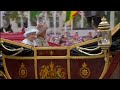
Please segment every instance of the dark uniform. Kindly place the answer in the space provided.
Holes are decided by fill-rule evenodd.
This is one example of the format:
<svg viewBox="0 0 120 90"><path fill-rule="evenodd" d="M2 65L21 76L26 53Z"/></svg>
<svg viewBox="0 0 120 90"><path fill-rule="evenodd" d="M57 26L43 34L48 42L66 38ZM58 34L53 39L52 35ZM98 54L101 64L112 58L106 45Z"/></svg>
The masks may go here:
<svg viewBox="0 0 120 90"><path fill-rule="evenodd" d="M96 27L96 29L101 21L101 18L105 15L104 11L84 11L85 16L86 16L89 27ZM93 24L92 22L93 19Z"/></svg>

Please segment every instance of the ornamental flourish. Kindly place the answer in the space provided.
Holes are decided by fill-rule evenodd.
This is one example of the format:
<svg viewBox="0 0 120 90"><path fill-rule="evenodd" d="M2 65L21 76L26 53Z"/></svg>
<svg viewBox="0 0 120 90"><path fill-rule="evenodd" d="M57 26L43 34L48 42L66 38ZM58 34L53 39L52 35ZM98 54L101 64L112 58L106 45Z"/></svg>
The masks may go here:
<svg viewBox="0 0 120 90"><path fill-rule="evenodd" d="M19 69L19 76L22 78L26 78L27 76L27 68L26 68L24 63L21 63L21 65Z"/></svg>
<svg viewBox="0 0 120 90"><path fill-rule="evenodd" d="M81 69L80 67L80 75L83 79L87 79L90 75L90 73L91 73L89 68L88 68L86 63L84 62L82 65Z"/></svg>
<svg viewBox="0 0 120 90"><path fill-rule="evenodd" d="M39 73L40 79L66 79L66 74L65 69L60 66L62 65L55 65L52 61L47 65L42 65L39 69Z"/></svg>

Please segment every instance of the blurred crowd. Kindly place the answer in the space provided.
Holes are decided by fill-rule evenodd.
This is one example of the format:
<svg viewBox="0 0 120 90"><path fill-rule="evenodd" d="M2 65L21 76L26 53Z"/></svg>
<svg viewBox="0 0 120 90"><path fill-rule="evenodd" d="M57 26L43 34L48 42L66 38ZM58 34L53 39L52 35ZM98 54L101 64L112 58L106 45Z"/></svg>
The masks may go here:
<svg viewBox="0 0 120 90"><path fill-rule="evenodd" d="M47 39L45 39L49 42L50 42L61 45L62 46L68 46L79 43L83 42L87 40L93 39L94 37L94 35L92 35L92 32L87 32L89 33L85 36L79 36L78 32L72 33L67 32L63 34L59 33L58 32L55 36L54 33L51 33L47 34Z"/></svg>

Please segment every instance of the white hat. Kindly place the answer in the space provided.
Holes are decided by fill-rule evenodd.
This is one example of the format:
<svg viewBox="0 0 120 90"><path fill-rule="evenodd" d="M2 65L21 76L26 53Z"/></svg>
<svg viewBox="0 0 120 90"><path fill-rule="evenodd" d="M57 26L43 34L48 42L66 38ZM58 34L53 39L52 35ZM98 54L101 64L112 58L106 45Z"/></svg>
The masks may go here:
<svg viewBox="0 0 120 90"><path fill-rule="evenodd" d="M37 27L31 26L25 29L24 37L28 37L26 36L31 33L36 33L37 35L38 31L36 28Z"/></svg>

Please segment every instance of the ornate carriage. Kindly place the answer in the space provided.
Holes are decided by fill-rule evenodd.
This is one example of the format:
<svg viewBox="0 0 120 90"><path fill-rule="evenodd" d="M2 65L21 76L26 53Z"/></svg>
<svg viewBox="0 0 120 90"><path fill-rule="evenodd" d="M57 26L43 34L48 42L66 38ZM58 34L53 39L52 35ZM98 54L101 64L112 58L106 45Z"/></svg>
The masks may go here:
<svg viewBox="0 0 120 90"><path fill-rule="evenodd" d="M20 42L9 40L1 37L1 43L0 48L2 52L2 56L4 71L6 72L0 72L3 77L7 79L105 79L110 78L110 77L115 69L120 60L120 54L119 50L120 48L118 47L120 43L118 40L120 37L119 32L120 34L120 24L118 24L112 31L112 45L108 54L107 52L107 59L106 61L104 60L105 56L101 49L98 47L97 42L98 39L96 38L92 40L90 40L77 44L70 46L64 46L44 47L34 47L20 43Z"/></svg>

